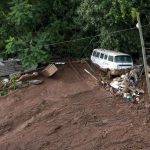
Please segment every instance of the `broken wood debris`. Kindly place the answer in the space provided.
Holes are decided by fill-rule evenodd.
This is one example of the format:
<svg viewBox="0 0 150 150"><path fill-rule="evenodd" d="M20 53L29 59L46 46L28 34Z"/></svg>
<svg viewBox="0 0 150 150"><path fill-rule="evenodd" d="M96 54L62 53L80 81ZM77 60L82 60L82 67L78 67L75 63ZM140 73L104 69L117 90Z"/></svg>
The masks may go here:
<svg viewBox="0 0 150 150"><path fill-rule="evenodd" d="M116 95L118 95L122 96L125 100L129 101L134 100L132 99L138 100L140 96L144 94L144 91L143 90L138 88L137 86L139 82L139 77L141 74L140 70L136 68L135 68L130 71L130 72L120 76L121 77L114 78L113 81L110 82L110 86L113 91L114 91Z"/></svg>
<svg viewBox="0 0 150 150"><path fill-rule="evenodd" d="M30 80L38 76L39 75L38 72L34 72L31 74L27 73L22 75L23 76L18 77L20 78L16 80L18 81L23 81Z"/></svg>
<svg viewBox="0 0 150 150"><path fill-rule="evenodd" d="M53 75L58 71L57 67L53 64L49 64L42 72L43 75L47 77L49 77Z"/></svg>
<svg viewBox="0 0 150 150"><path fill-rule="evenodd" d="M97 81L97 79L93 74L88 71L89 70L84 69L85 72L87 73L93 78Z"/></svg>

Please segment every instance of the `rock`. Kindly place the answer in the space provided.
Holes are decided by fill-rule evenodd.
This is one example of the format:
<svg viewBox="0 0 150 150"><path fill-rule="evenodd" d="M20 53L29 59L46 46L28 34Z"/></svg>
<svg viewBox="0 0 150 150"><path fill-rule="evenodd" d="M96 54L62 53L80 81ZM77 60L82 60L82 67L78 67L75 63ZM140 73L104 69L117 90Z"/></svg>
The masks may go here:
<svg viewBox="0 0 150 150"><path fill-rule="evenodd" d="M25 88L29 86L29 84L27 83L23 83L25 84L21 84L16 87L18 88Z"/></svg>
<svg viewBox="0 0 150 150"><path fill-rule="evenodd" d="M43 83L43 80L31 80L30 79L29 84L31 84L37 85Z"/></svg>

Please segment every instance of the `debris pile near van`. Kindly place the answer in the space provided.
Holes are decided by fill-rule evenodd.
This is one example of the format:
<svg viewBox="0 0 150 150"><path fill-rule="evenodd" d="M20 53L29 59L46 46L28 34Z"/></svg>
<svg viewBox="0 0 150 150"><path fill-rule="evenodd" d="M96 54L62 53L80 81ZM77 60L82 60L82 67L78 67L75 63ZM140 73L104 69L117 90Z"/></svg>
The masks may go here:
<svg viewBox="0 0 150 150"><path fill-rule="evenodd" d="M119 95L123 97L125 99L129 101L133 100L133 99L138 101L140 98L144 93L144 91L142 89L138 88L138 84L140 80L141 72L142 74L141 70L142 71L141 67L137 67L137 68L132 69L130 72L120 76L121 77L114 78L113 81L110 82L111 91L115 93L115 95Z"/></svg>

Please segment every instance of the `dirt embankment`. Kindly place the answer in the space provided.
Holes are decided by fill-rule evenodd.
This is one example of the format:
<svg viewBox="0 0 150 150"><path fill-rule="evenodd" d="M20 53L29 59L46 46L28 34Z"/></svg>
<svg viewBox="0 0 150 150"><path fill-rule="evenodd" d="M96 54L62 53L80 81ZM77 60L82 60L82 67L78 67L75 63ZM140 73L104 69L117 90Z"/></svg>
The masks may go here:
<svg viewBox="0 0 150 150"><path fill-rule="evenodd" d="M149 131L150 125L149 110L144 108L138 110L136 106L129 102L126 102L118 98L113 96L103 88L97 86L95 80L86 73L84 71L85 68L89 70L88 65L78 64L73 64L73 68L68 64L59 68L59 72L51 78L45 79L43 84L36 86L32 86L14 92L5 97L0 97L0 149L3 150L140 150L138 149L146 150L150 149L150 135Z"/></svg>

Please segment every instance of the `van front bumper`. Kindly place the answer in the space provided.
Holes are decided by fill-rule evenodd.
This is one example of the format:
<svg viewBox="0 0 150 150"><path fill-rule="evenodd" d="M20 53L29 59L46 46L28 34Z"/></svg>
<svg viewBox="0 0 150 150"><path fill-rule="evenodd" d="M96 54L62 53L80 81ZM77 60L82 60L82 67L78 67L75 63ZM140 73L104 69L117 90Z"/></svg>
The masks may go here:
<svg viewBox="0 0 150 150"><path fill-rule="evenodd" d="M131 68L126 68L128 69L119 69L111 70L111 75L120 75L130 72Z"/></svg>

